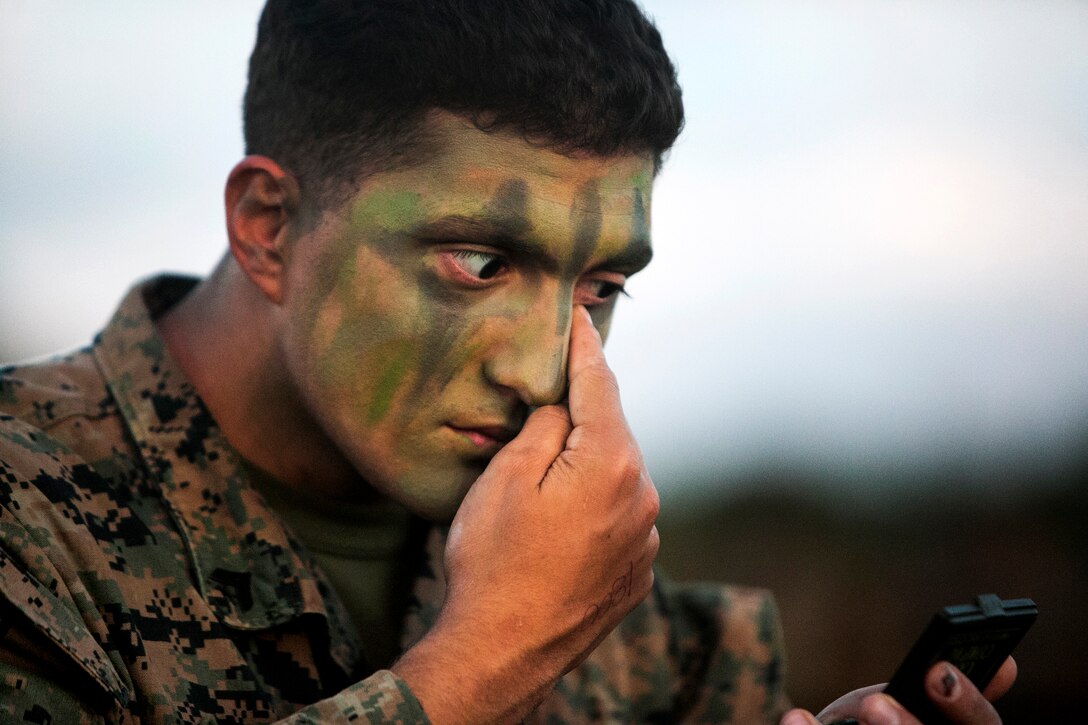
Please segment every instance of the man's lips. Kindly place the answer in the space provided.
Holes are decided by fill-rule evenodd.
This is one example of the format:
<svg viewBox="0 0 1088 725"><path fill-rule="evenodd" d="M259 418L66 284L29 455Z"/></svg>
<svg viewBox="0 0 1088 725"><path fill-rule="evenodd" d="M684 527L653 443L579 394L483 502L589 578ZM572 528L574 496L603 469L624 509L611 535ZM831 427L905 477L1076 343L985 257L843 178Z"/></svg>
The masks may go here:
<svg viewBox="0 0 1088 725"><path fill-rule="evenodd" d="M493 448L497 449L517 435L518 430L510 426L502 425L487 425L461 424L447 423L449 428L467 438L477 447L483 449Z"/></svg>

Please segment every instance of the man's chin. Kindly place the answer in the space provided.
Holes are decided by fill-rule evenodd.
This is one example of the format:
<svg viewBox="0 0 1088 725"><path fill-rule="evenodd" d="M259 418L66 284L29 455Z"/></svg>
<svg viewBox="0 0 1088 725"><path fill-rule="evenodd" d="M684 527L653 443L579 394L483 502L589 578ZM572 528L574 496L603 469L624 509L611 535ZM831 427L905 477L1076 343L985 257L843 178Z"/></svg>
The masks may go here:
<svg viewBox="0 0 1088 725"><path fill-rule="evenodd" d="M440 525L448 524L452 521L469 489L486 467L487 461L482 461L477 465L468 465L454 481L447 477L441 480L407 482L401 481L380 488L387 497L408 509L412 514L432 523Z"/></svg>
<svg viewBox="0 0 1088 725"><path fill-rule="evenodd" d="M425 503L415 502L405 503L406 508L415 515L431 523L438 525L447 525L452 522L463 498L453 502L429 502Z"/></svg>

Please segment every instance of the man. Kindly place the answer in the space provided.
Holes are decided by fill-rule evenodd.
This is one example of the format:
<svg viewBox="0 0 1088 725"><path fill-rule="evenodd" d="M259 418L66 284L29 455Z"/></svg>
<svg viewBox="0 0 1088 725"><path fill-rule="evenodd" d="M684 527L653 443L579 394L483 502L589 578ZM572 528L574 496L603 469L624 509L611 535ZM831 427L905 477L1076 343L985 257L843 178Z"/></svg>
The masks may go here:
<svg viewBox="0 0 1088 725"><path fill-rule="evenodd" d="M650 259L649 208L653 176L683 123L679 89L657 32L627 0L504 2L269 2L262 16L245 103L247 154L226 180L228 255L205 282L164 277L135 288L93 346L59 361L7 369L0 380L0 589L6 633L0 644L0 705L8 719L37 722L353 721L392 722L775 721L783 710L781 643L773 602L762 592L724 587L682 589L654 579L657 497L620 410L617 387L600 351L619 292ZM964 678L942 671L953 713L965 722L988 706ZM841 708L879 721L883 697Z"/></svg>

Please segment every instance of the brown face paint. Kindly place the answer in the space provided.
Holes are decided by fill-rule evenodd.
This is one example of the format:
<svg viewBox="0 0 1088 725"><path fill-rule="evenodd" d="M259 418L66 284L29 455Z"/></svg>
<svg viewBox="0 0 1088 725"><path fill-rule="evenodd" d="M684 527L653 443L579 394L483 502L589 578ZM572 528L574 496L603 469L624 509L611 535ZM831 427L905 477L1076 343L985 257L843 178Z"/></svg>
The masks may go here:
<svg viewBox="0 0 1088 725"><path fill-rule="evenodd" d="M632 191L632 206L630 234L627 243L620 253L618 257L630 259L643 256L644 250L649 248L650 240L650 233L648 216L643 196L642 189L636 186ZM603 339L607 339L615 300L609 304L590 309L591 318ZM637 175L634 180L638 182L642 177Z"/></svg>
<svg viewBox="0 0 1088 725"><path fill-rule="evenodd" d="M556 335L565 335L569 329L573 286L576 282L586 263L596 251L600 239L602 226L599 187L596 179L590 179L577 192L574 205L569 216L574 232L573 246L568 262L563 271L561 292L558 301Z"/></svg>
<svg viewBox="0 0 1088 725"><path fill-rule="evenodd" d="M511 237L525 237L530 233L532 226L529 220L529 211L528 202L529 190L527 182L520 178L514 178L503 182L484 208L484 217L493 220L497 226L505 230Z"/></svg>

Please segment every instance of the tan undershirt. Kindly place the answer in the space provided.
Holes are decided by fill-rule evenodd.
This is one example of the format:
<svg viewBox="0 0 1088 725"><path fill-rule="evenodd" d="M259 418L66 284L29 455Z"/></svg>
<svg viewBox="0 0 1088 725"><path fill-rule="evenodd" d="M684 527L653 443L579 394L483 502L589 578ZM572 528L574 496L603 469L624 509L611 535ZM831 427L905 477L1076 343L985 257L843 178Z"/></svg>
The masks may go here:
<svg viewBox="0 0 1088 725"><path fill-rule="evenodd" d="M245 467L253 485L316 559L345 606L360 636L368 664L375 669L389 666L399 653L399 640L404 612L411 586L413 555L412 516L405 508L385 498L373 503L332 501L288 487L265 472L247 463Z"/></svg>

